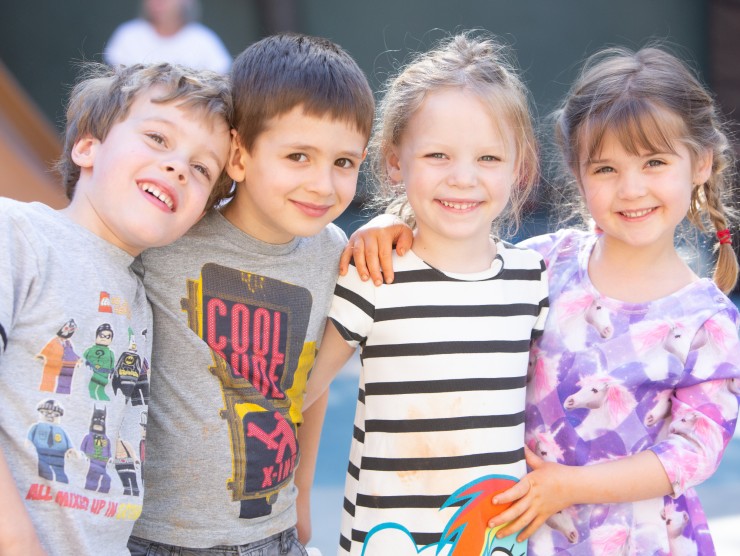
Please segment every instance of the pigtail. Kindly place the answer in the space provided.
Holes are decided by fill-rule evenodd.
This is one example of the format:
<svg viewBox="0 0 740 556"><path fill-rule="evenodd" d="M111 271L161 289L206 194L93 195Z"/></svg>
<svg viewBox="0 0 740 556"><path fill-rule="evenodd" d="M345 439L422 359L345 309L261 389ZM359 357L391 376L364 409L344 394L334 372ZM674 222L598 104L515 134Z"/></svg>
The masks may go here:
<svg viewBox="0 0 740 556"><path fill-rule="evenodd" d="M716 248L717 258L712 279L723 292L728 293L734 289L738 278L738 260L731 241L731 232L729 226L729 220L726 215L727 213L718 188L711 184L712 179L701 187L704 191L706 196L706 210L716 233L717 241Z"/></svg>
<svg viewBox="0 0 740 556"><path fill-rule="evenodd" d="M714 104L710 102L709 132L704 136L708 139L698 144L693 144L695 152L703 148L711 148L713 157L711 174L706 182L693 188L690 207L687 217L692 224L702 231L708 231L705 223L708 219L714 232L716 261L712 279L723 292L728 293L733 290L737 282L740 270L737 255L732 244L732 224L738 220L735 211L729 202L736 178L734 151L717 116Z"/></svg>

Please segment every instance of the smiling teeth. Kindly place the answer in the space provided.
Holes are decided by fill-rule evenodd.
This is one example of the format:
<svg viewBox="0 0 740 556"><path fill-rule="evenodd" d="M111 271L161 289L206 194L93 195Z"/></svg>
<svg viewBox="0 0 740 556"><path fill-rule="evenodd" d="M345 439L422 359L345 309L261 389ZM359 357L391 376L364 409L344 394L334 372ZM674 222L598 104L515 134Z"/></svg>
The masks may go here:
<svg viewBox="0 0 740 556"><path fill-rule="evenodd" d="M441 204L446 207L453 208L457 210L465 210L476 206L480 203L475 202L471 203L462 203L452 202L441 200Z"/></svg>
<svg viewBox="0 0 740 556"><path fill-rule="evenodd" d="M142 190L147 192L154 196L167 205L170 210L174 210L174 203L171 197L170 197L153 184L145 183L141 185Z"/></svg>
<svg viewBox="0 0 740 556"><path fill-rule="evenodd" d="M630 218L638 218L647 215L654 209L650 208L648 209L637 210L631 211L622 211L622 214Z"/></svg>

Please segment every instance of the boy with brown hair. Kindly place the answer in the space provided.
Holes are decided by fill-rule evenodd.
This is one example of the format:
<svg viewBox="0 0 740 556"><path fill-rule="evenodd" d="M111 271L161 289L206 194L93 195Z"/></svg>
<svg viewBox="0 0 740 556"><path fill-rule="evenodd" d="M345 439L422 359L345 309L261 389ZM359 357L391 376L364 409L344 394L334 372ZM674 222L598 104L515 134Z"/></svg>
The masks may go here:
<svg viewBox="0 0 740 556"><path fill-rule="evenodd" d="M347 237L332 223L352 201L372 124L375 100L363 72L346 52L329 40L296 34L269 36L247 48L231 66L236 123L227 170L237 183L230 201L210 212L177 243L142 254L143 278L154 311L155 323L152 404L148 424L147 494L142 515L129 544L132 554L175 554L186 548L188 554L241 553L259 549L261 554L306 554L295 533L297 488L293 476L300 459L297 432L319 435L308 416L302 416L303 395L331 301L339 257ZM316 446L313 442L300 467L302 499L308 495ZM301 514L304 539L309 528Z"/></svg>
<svg viewBox="0 0 740 556"><path fill-rule="evenodd" d="M42 204L0 199L0 266L5 272L0 284L0 554L128 555L126 546L134 522L141 510L143 482L139 468L144 455L133 450L124 458L116 458L116 445L140 446L142 415L147 409L147 396L130 397L134 391L145 392L151 350L145 338L153 323L142 285L131 269L134 258L145 248L167 244L189 229L230 183L223 171L228 155L232 106L228 80L215 74L164 64L113 69L91 66L89 75L74 88L68 105L65 149L59 166L71 203L59 212ZM120 389L109 384L111 376L120 378Z"/></svg>

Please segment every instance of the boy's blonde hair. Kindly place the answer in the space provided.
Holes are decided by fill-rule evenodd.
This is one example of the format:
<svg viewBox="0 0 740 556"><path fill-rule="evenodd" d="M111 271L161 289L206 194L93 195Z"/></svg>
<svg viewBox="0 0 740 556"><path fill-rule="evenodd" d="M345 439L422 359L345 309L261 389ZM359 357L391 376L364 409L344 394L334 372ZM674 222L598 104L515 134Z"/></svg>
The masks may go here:
<svg viewBox="0 0 740 556"><path fill-rule="evenodd" d="M491 116L495 122L509 126L513 132L518 182L512 189L508 212L512 218L513 230L519 225L522 206L535 185L538 175L537 146L530 113L528 92L514 67L507 48L488 35L478 32L467 32L441 40L433 49L418 55L393 78L389 80L383 98L379 104L374 133L369 146L374 175L379 188L377 204L392 203L390 211L401 215L410 225L414 224L413 215L401 188L389 179L385 160L393 147L398 145L412 116L421 105L427 94L446 88L457 88L473 93L490 109Z"/></svg>
<svg viewBox="0 0 740 556"><path fill-rule="evenodd" d="M81 170L71 158L72 148L77 141L88 134L102 142L115 124L125 119L133 102L137 96L155 87L160 88L163 94L151 100L156 103L175 102L180 107L190 110L198 110L214 121L222 119L230 129L233 116L233 107L231 93L227 78L214 72L165 63L148 65L138 64L113 68L98 63L87 63L83 68L83 77L72 90L66 112L66 128L63 154L55 166L62 178L68 198L72 199ZM207 208L214 206L231 190L232 182L223 168L209 197Z"/></svg>
<svg viewBox="0 0 740 556"><path fill-rule="evenodd" d="M635 52L622 48L610 48L591 56L568 94L562 108L556 112L555 136L565 165L576 181L580 181L580 166L583 154L590 158L598 153L606 133L613 133L628 153L635 154L642 152L675 152L676 141L690 150L693 164L707 151L713 154L712 173L706 183L693 185L688 220L701 231L707 230L706 223L710 221L715 231L728 229L731 212L726 203L735 179L735 164L734 153L712 97L688 67L676 57L661 48L649 47ZM728 293L736 284L738 273L738 261L731 244L719 243L714 279L720 289Z"/></svg>

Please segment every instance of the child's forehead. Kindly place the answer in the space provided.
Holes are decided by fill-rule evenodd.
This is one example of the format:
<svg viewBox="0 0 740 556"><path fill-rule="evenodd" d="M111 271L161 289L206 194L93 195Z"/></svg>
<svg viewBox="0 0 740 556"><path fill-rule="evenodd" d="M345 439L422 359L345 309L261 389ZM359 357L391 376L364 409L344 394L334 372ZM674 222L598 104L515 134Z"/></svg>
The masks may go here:
<svg viewBox="0 0 740 556"><path fill-rule="evenodd" d="M224 115L214 110L209 110L206 104L200 99L196 97L184 95L170 99L172 91L161 85L154 85L135 94L125 119L132 117L158 119L183 119L205 125L211 129L220 124L229 126L229 123Z"/></svg>
<svg viewBox="0 0 740 556"><path fill-rule="evenodd" d="M323 130L332 131L339 136L350 137L364 143L368 140L363 132L359 130L356 124L353 120L337 116L328 111L324 112L318 112L307 111L302 105L298 105L270 118L266 122L260 135L271 132L282 135L287 140L304 140L309 141L314 137L312 131L316 126L320 126Z"/></svg>
<svg viewBox="0 0 740 556"><path fill-rule="evenodd" d="M632 155L642 155L646 153L675 152L676 145L686 137L685 123L680 116L662 107L653 106L649 109L629 109L615 110L594 118L582 126L578 134L580 159L597 159L606 142L615 143Z"/></svg>

